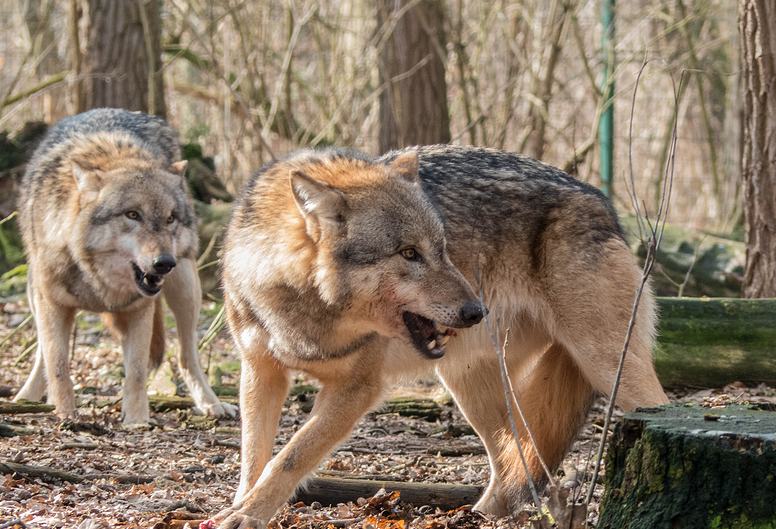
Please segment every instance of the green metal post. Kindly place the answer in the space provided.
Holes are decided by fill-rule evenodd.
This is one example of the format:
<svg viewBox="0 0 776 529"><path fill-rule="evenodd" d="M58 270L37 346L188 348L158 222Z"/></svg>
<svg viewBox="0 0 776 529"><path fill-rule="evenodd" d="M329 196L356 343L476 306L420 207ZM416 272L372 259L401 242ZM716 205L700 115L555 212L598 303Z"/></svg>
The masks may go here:
<svg viewBox="0 0 776 529"><path fill-rule="evenodd" d="M615 32L614 15L615 0L602 0L601 18L602 22L602 49L604 69L603 74L602 89L604 101L602 114L599 123L600 165L601 191L608 197L612 198L613 188L613 160L614 138L614 81L610 79L613 75L615 58L614 49L614 36Z"/></svg>

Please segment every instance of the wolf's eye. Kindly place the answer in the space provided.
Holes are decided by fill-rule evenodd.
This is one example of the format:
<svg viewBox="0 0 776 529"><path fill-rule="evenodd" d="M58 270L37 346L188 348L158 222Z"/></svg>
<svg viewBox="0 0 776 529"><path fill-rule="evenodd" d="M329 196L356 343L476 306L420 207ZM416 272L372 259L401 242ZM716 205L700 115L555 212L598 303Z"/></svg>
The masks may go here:
<svg viewBox="0 0 776 529"><path fill-rule="evenodd" d="M136 211L129 211L125 213L126 217L132 220L138 220L140 217L139 213Z"/></svg>
<svg viewBox="0 0 776 529"><path fill-rule="evenodd" d="M175 216L172 214L171 215L167 217L167 222L168 224L172 224L175 220Z"/></svg>
<svg viewBox="0 0 776 529"><path fill-rule="evenodd" d="M410 261L418 262L422 259L419 253L413 248L406 248L400 252L401 256L407 260Z"/></svg>

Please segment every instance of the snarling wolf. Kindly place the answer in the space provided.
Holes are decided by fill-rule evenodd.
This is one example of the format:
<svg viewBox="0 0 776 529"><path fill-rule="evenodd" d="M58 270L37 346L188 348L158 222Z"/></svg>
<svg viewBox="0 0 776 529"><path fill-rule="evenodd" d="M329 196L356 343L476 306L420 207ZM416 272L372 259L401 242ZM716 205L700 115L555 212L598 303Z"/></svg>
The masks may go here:
<svg viewBox="0 0 776 529"><path fill-rule="evenodd" d="M198 242L196 224L175 132L160 118L118 109L98 109L62 120L51 128L35 152L22 179L19 202L20 222L28 263L28 299L35 318L38 335L37 355L30 377L15 398L40 400L48 383L49 402L56 405L56 413L65 418L75 410L74 389L69 366L69 336L78 309L101 313L104 321L121 342L126 378L123 391L122 415L124 424L149 422L149 414L146 384L149 370L158 366L165 356L162 293L175 316L180 345L178 357L182 375L199 410L215 416L235 416L236 407L220 402L208 384L198 360L196 326L202 296L195 261Z"/></svg>
<svg viewBox="0 0 776 529"><path fill-rule="evenodd" d="M521 406L544 461L557 466L574 439L595 393L611 391L641 274L630 251L613 208L599 191L549 166L526 157L488 149L431 145L387 154L377 160L348 150L301 151L262 169L248 185L230 220L223 263L226 311L231 332L242 359L240 402L243 421L241 477L233 506L216 515L214 521L227 528L265 526L298 484L350 431L357 420L378 403L392 381L437 372L484 443L490 460L491 481L475 508L498 516L516 512L528 498L526 478L511 431L496 353L485 325L475 325L486 316L499 327L501 342L509 329L506 360ZM651 364L656 304L648 291L641 302L617 402L624 409L668 403ZM272 447L282 405L289 390L289 370L299 370L320 380L322 387L308 421L272 460ZM533 479L543 482L543 470L523 426L519 433Z"/></svg>

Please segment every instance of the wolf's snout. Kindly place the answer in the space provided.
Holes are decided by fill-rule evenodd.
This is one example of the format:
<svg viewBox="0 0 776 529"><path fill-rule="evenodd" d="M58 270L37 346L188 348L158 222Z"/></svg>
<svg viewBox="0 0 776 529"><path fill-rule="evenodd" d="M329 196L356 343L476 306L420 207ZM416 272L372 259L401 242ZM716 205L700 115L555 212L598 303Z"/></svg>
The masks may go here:
<svg viewBox="0 0 776 529"><path fill-rule="evenodd" d="M488 312L487 308L481 302L468 302L460 309L459 318L464 327L469 327L478 324Z"/></svg>
<svg viewBox="0 0 776 529"><path fill-rule="evenodd" d="M156 274L163 275L167 274L176 266L176 262L173 256L169 254L162 254L154 259L153 264L154 271Z"/></svg>

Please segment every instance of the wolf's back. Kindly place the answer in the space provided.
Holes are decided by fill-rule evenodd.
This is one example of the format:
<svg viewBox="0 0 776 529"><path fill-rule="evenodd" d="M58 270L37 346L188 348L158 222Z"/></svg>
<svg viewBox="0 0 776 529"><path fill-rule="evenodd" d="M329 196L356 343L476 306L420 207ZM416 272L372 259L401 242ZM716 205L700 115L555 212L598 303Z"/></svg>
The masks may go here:
<svg viewBox="0 0 776 529"><path fill-rule="evenodd" d="M60 120L48 132L35 152L31 161L31 166L44 161L56 146L76 141L80 138L85 138L100 132L123 132L134 138L142 147L161 160L168 166L181 159L177 135L164 120L155 116L120 109L100 108Z"/></svg>

